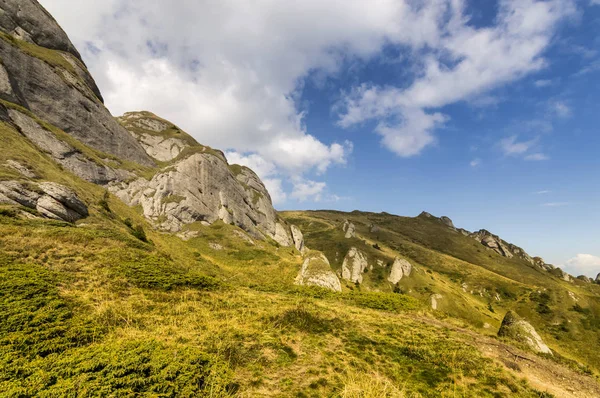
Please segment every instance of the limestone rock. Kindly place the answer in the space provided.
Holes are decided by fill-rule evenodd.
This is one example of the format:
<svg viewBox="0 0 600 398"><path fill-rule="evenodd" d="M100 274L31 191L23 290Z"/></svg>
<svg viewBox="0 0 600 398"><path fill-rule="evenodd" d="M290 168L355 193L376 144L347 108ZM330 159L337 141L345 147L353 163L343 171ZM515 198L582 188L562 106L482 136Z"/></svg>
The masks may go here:
<svg viewBox="0 0 600 398"><path fill-rule="evenodd" d="M449 217L443 216L441 218L440 216L440 221L450 228L454 229L455 227L452 221Z"/></svg>
<svg viewBox="0 0 600 398"><path fill-rule="evenodd" d="M1 3L3 12L0 16L0 29L9 35L19 26L30 35L26 36L21 35L21 39L30 39L50 51L55 50L68 51L64 52L55 51L56 56L50 59L44 57L42 51L35 57L7 39L0 38L0 58L10 83L10 90L4 90L4 99L17 104L31 111L39 117L69 134L83 143L99 151L148 166L154 165L152 161L133 137L119 125L104 106L97 86L73 46L57 24L35 0L6 0Z"/></svg>
<svg viewBox="0 0 600 398"><path fill-rule="evenodd" d="M291 224L290 228L294 244L297 250L302 253L304 252L306 248L305 248L303 235L300 229L296 226Z"/></svg>
<svg viewBox="0 0 600 398"><path fill-rule="evenodd" d="M398 283L404 276L409 277L412 270L412 266L406 259L396 258L392 266L392 268L388 277L388 281L394 284Z"/></svg>
<svg viewBox="0 0 600 398"><path fill-rule="evenodd" d="M573 277L567 273L565 272L560 268L555 268L551 270L550 273L559 278L567 282L573 282Z"/></svg>
<svg viewBox="0 0 600 398"><path fill-rule="evenodd" d="M288 229L278 218L266 189L256 174L246 168L242 168L236 176L224 159L215 153L201 152L192 154L155 174L150 180L139 178L129 182L121 182L110 185L109 190L128 204L133 206L140 205L145 216L159 228L166 231L179 232L184 225L203 221L211 224L219 220L239 227L255 238L261 239L267 235L283 246L291 246L293 242Z"/></svg>
<svg viewBox="0 0 600 398"><path fill-rule="evenodd" d="M434 294L430 296L431 309L432 308L433 310L437 310L439 300L443 299L443 296L439 294Z"/></svg>
<svg viewBox="0 0 600 398"><path fill-rule="evenodd" d="M584 282L585 283L593 283L594 281L593 279L588 277L584 275L580 275L575 279L577 279Z"/></svg>
<svg viewBox="0 0 600 398"><path fill-rule="evenodd" d="M79 220L88 216L88 210L86 205L80 200L75 192L68 188L52 182L43 182L39 184L29 183L22 183L15 181L2 181L0 184L0 203L18 205L37 210L43 217L72 222Z"/></svg>
<svg viewBox="0 0 600 398"><path fill-rule="evenodd" d="M88 181L103 185L113 181L119 181L131 178L132 174L126 171L112 168L89 159L78 150L69 144L61 140L52 132L42 127L32 118L18 111L10 109L7 112L11 120L21 133L26 137L40 149L50 155L55 161L74 174Z"/></svg>
<svg viewBox="0 0 600 398"><path fill-rule="evenodd" d="M6 165L20 173L23 176L29 178L38 178L37 174L35 173L26 166L14 160L7 160Z"/></svg>
<svg viewBox="0 0 600 398"><path fill-rule="evenodd" d="M316 252L311 252L305 259L298 276L297 276L294 284L308 286L318 286L338 292L342 291L340 282L337 276L333 271L327 258L322 253Z"/></svg>
<svg viewBox="0 0 600 398"><path fill-rule="evenodd" d="M531 348L532 350L536 352L552 354L552 352L539 335L531 324L521 318L515 313L511 310L505 315L497 336L506 337L525 344Z"/></svg>
<svg viewBox="0 0 600 398"><path fill-rule="evenodd" d="M347 220L345 220L345 221L342 228L345 233L345 238L350 239L348 238L353 238L356 236L355 233L355 225Z"/></svg>
<svg viewBox="0 0 600 398"><path fill-rule="evenodd" d="M355 247L352 247L347 254L344 259L342 266L342 278L346 280L350 281L354 283L362 283L363 279L363 275L364 271L368 268L368 264L366 255Z"/></svg>
<svg viewBox="0 0 600 398"><path fill-rule="evenodd" d="M432 218L434 218L434 216L427 212L423 211L424 212L420 213L419 217Z"/></svg>
<svg viewBox="0 0 600 398"><path fill-rule="evenodd" d="M496 235L493 234L486 230L483 229L469 235L471 237L502 256L509 258L517 257L526 261L532 265L536 266L536 261L521 248L515 245L506 242Z"/></svg>
<svg viewBox="0 0 600 398"><path fill-rule="evenodd" d="M470 232L469 231L462 228L458 228L457 231L461 233L461 234L465 236L468 236L472 233Z"/></svg>

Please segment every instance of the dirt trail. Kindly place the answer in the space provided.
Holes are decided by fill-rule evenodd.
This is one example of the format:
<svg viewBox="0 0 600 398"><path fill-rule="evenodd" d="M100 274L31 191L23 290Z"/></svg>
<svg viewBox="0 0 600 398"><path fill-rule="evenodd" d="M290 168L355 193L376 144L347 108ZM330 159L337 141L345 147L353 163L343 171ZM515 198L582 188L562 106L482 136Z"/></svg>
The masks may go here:
<svg viewBox="0 0 600 398"><path fill-rule="evenodd" d="M469 336L469 339L465 339L465 343L474 346L484 355L494 360L517 377L526 379L535 388L541 391L549 392L558 398L600 398L600 382L592 376L584 375L552 361L503 343L493 338L481 335L473 331L448 324L444 322L429 318L421 317L422 322L438 327L445 328Z"/></svg>

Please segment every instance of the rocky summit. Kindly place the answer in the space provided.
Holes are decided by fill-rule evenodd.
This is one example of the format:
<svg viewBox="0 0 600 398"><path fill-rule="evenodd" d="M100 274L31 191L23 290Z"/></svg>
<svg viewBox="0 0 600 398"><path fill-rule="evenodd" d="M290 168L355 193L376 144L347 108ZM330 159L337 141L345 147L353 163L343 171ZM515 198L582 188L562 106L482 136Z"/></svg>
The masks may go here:
<svg viewBox="0 0 600 398"><path fill-rule="evenodd" d="M35 0L0 0L0 359L0 397L102 397L106 396L225 397L599 397L600 282L583 275L576 278L487 230L467 231L452 219L425 212L416 217L357 211L277 211L261 178L250 168L230 163L222 151L197 142L198 131L185 131L174 121L147 111L133 111L114 118L104 105L102 95L75 46L51 15ZM131 10L115 10L115 18Z"/></svg>

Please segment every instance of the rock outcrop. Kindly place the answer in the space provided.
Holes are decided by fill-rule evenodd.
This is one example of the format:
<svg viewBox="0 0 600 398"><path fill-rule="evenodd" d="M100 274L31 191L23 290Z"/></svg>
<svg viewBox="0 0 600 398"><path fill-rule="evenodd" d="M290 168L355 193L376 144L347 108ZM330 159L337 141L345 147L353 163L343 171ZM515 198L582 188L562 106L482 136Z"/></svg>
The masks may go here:
<svg viewBox="0 0 600 398"><path fill-rule="evenodd" d="M362 283L363 279L363 274L368 267L367 256L362 252L356 248L352 247L347 254L344 259L341 272L341 275L344 280L350 281L354 283Z"/></svg>
<svg viewBox="0 0 600 398"><path fill-rule="evenodd" d="M443 296L439 294L434 294L430 296L430 301L431 307L433 310L437 310L438 308L438 304L439 300L443 299Z"/></svg>
<svg viewBox="0 0 600 398"><path fill-rule="evenodd" d="M301 231L297 226L293 225L290 226L290 227L292 238L294 245L299 252L303 253L307 250L305 246L303 235Z"/></svg>
<svg viewBox="0 0 600 398"><path fill-rule="evenodd" d="M549 271L552 275L553 275L567 282L573 282L574 278L570 275L564 271L560 268L555 268Z"/></svg>
<svg viewBox="0 0 600 398"><path fill-rule="evenodd" d="M294 284L308 286L316 286L332 290L340 293L342 290L340 281L335 273L334 273L326 256L319 252L311 252L306 257Z"/></svg>
<svg viewBox="0 0 600 398"><path fill-rule="evenodd" d="M405 275L406 277L410 276L412 270L412 266L406 259L396 258L392 266L390 273L387 280L393 284L397 284Z"/></svg>
<svg viewBox="0 0 600 398"><path fill-rule="evenodd" d="M588 277L584 275L578 275L576 279L584 282L585 283L593 283L594 281L593 279Z"/></svg>
<svg viewBox="0 0 600 398"><path fill-rule="evenodd" d="M599 273L596 278L596 280L595 278L596 283L600 284L600 273Z"/></svg>
<svg viewBox="0 0 600 398"><path fill-rule="evenodd" d="M138 143L125 129L121 127L104 106L98 89L77 51L64 32L56 22L36 0L5 0L0 3L0 56L1 61L0 73L1 87L0 98L18 105L32 112L42 119L57 127L88 146L104 153L144 165L151 166L153 162Z"/></svg>
<svg viewBox="0 0 600 398"><path fill-rule="evenodd" d="M346 239L353 238L356 236L355 233L355 225L347 220L345 220L342 229L345 233L345 237Z"/></svg>
<svg viewBox="0 0 600 398"><path fill-rule="evenodd" d="M552 352L539 335L531 324L518 316L517 314L510 310L505 316L499 329L498 336L508 338L525 344L535 352L552 354Z"/></svg>
<svg viewBox="0 0 600 398"><path fill-rule="evenodd" d="M20 205L35 210L43 217L70 222L74 222L88 216L88 207L78 197L76 193L70 189L59 184L50 182L32 183L30 182L24 183L16 181L0 181L0 204Z"/></svg>
<svg viewBox="0 0 600 398"><path fill-rule="evenodd" d="M540 257L534 257L533 260L533 265L538 268L544 271L551 271L556 268L556 267L550 264L545 263L545 261Z"/></svg>
<svg viewBox="0 0 600 398"><path fill-rule="evenodd" d="M516 257L524 260L533 265L535 265L535 260L521 248L515 245L506 242L496 235L495 235L484 229L483 229L468 235L488 248L505 257L510 258Z"/></svg>
<svg viewBox="0 0 600 398"><path fill-rule="evenodd" d="M455 229L455 227L452 220L448 217L446 216L442 216L441 218L440 216L440 221L447 226L453 229Z"/></svg>

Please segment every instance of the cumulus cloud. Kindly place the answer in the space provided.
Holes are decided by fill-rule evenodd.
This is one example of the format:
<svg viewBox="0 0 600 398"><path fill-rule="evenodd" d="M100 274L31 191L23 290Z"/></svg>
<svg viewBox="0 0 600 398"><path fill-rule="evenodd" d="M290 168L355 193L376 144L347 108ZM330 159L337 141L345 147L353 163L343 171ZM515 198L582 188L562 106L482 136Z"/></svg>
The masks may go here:
<svg viewBox="0 0 600 398"><path fill-rule="evenodd" d="M567 206L571 203L565 202L547 202L549 203L544 203L540 206L547 207L562 207Z"/></svg>
<svg viewBox="0 0 600 398"><path fill-rule="evenodd" d="M501 0L498 15L493 26L475 28L470 25L463 0L443 0L432 2L405 0L379 0L376 4L362 0L305 0L301 2L227 0L211 2L157 0L149 2L79 0L41 0L66 30L82 53L103 92L108 107L115 114L133 110L149 110L177 124L202 143L230 151L249 161L257 154L264 162L257 167L272 167L270 185L282 191L278 198L306 198L310 196L293 192L316 192L319 182L308 188L303 185L286 196L284 188L312 174L324 174L331 166L344 164L352 150L351 142L326 142L307 131L301 99L303 81L316 73L323 79L336 76L341 67L350 62L371 60L381 54L384 47L391 45L405 49L417 73L407 87L381 87L363 83L348 91L339 105L341 127L349 127L373 118L377 121L375 130L386 147L400 156L414 156L437 141L435 132L449 121L448 117L436 109L455 102L485 96L486 91L544 67L543 51L547 48L558 22L575 10L573 0Z"/></svg>
<svg viewBox="0 0 600 398"><path fill-rule="evenodd" d="M540 80L536 80L534 83L535 86L539 88L551 86L553 83L553 81L548 79L542 79Z"/></svg>
<svg viewBox="0 0 600 398"><path fill-rule="evenodd" d="M589 254L577 254L576 256L567 261L564 265L565 270L571 274L576 275L585 275L589 277L595 278L600 272L600 257Z"/></svg>
<svg viewBox="0 0 600 398"><path fill-rule="evenodd" d="M392 121L386 122L383 143L401 156L411 156L419 153L427 146L436 141L432 132L443 124L445 116L433 110L450 104L475 98L496 87L543 68L546 64L543 53L550 43L558 21L575 12L575 3L570 1L501 0L496 23L490 27L475 28L468 24L468 17L464 13L464 1L436 2L436 5L451 17L438 20L438 31L445 33L428 44L433 47L432 53L425 55L422 61L422 73L407 88L370 86L364 85L344 96L341 108L339 123L342 127L348 127L371 119ZM401 144L399 151L397 145L398 139ZM375 131L381 134L379 125ZM418 122L410 122L414 117ZM406 43L415 47L415 43Z"/></svg>

